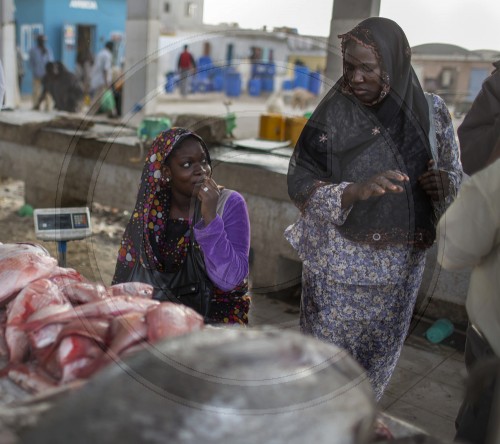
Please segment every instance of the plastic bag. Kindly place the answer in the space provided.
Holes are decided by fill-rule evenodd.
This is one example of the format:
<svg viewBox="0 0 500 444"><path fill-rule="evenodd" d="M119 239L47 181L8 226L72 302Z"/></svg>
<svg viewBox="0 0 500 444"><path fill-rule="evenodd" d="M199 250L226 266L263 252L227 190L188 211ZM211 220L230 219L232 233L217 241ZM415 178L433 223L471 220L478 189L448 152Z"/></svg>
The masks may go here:
<svg viewBox="0 0 500 444"><path fill-rule="evenodd" d="M103 94L101 98L100 107L99 111L105 113L111 113L116 109L116 105L115 100L113 93L110 89L107 89Z"/></svg>

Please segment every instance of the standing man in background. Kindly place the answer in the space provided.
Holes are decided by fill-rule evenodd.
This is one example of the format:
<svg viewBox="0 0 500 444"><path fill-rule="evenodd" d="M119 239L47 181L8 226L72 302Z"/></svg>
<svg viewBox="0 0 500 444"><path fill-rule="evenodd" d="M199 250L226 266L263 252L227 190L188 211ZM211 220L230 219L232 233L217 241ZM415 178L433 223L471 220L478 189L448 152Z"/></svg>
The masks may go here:
<svg viewBox="0 0 500 444"><path fill-rule="evenodd" d="M180 55L178 61L178 69L180 76L180 91L182 96L186 96L188 94L189 84L189 76L194 72L196 68L196 64L192 55L188 50L188 45L184 45L183 51Z"/></svg>
<svg viewBox="0 0 500 444"><path fill-rule="evenodd" d="M101 97L105 91L111 88L112 80L112 65L114 44L112 41L108 41L103 49L99 51L95 58L94 64L91 71L90 78L90 95L92 102L89 113L94 114L99 111L100 105ZM112 115L116 115L116 110L109 113Z"/></svg>
<svg viewBox="0 0 500 444"><path fill-rule="evenodd" d="M17 75L18 77L18 82L19 92L21 92L22 87L22 83L24 76L25 72L24 69L24 61L22 53L18 45L16 48Z"/></svg>
<svg viewBox="0 0 500 444"><path fill-rule="evenodd" d="M46 72L46 64L54 60L51 48L46 45L46 39L45 35L41 34L36 37L36 45L30 50L29 57L29 64L32 71L33 78L32 97L32 102L34 107L38 102L42 92L42 80ZM52 100L48 95L45 100L45 110L50 110L52 106Z"/></svg>

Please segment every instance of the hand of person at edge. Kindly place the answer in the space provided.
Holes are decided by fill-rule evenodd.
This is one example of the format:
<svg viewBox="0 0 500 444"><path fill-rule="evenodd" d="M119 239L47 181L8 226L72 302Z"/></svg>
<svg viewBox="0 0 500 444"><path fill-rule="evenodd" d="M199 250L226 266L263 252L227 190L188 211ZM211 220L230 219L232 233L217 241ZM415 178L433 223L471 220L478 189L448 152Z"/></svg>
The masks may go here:
<svg viewBox="0 0 500 444"><path fill-rule="evenodd" d="M428 171L422 174L418 179L418 183L430 198L435 201L448 197L450 181L448 173L445 171L434 168L434 160L430 160L428 164Z"/></svg>
<svg viewBox="0 0 500 444"><path fill-rule="evenodd" d="M219 187L213 179L207 177L202 183L197 196L201 204L201 215L203 219L206 227L216 216L216 211L221 187Z"/></svg>
<svg viewBox="0 0 500 444"><path fill-rule="evenodd" d="M409 177L405 174L399 171L393 170L387 170L372 177L365 181L348 185L345 189L342 196L342 208L348 208L356 202L383 195L387 193L402 193L405 188L393 182L405 182L409 181Z"/></svg>

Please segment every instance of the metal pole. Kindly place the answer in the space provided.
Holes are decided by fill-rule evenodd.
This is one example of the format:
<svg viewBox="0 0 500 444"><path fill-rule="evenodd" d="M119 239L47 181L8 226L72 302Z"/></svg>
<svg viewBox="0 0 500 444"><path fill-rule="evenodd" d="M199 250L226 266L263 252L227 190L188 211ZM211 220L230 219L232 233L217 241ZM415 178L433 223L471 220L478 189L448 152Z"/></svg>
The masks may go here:
<svg viewBox="0 0 500 444"><path fill-rule="evenodd" d="M333 86L342 73L342 59L340 45L340 41L337 36L350 30L362 20L371 16L378 16L380 9L380 0L334 0L333 5L329 39L328 40L326 69L325 70L325 79L328 86Z"/></svg>
<svg viewBox="0 0 500 444"><path fill-rule="evenodd" d="M60 267L66 267L66 257L67 245L67 241L58 241L58 262Z"/></svg>

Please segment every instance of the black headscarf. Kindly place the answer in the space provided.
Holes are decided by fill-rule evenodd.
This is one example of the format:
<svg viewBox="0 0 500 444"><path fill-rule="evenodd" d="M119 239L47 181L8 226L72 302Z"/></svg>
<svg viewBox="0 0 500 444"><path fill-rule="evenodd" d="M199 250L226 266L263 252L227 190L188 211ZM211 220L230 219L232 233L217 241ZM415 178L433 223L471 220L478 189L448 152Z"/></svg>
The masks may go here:
<svg viewBox="0 0 500 444"><path fill-rule="evenodd" d="M353 240L377 244L402 243L425 247L433 242L435 234L432 205L430 199L418 185L417 178L428 169L428 161L432 158L428 135L430 125L427 101L411 64L411 51L405 35L399 25L389 19L374 17L363 21L348 33L341 36L343 55L347 41L352 40L374 51L381 67L383 88L379 101L371 106L364 105L353 94L345 76L341 77L315 110L299 138L290 163L288 178L288 188L290 197L301 210L306 209L309 198L318 187L343 182L359 182L390 169L406 173L411 181L403 184L404 193L388 194L355 203L345 223L338 228L342 235Z"/></svg>

